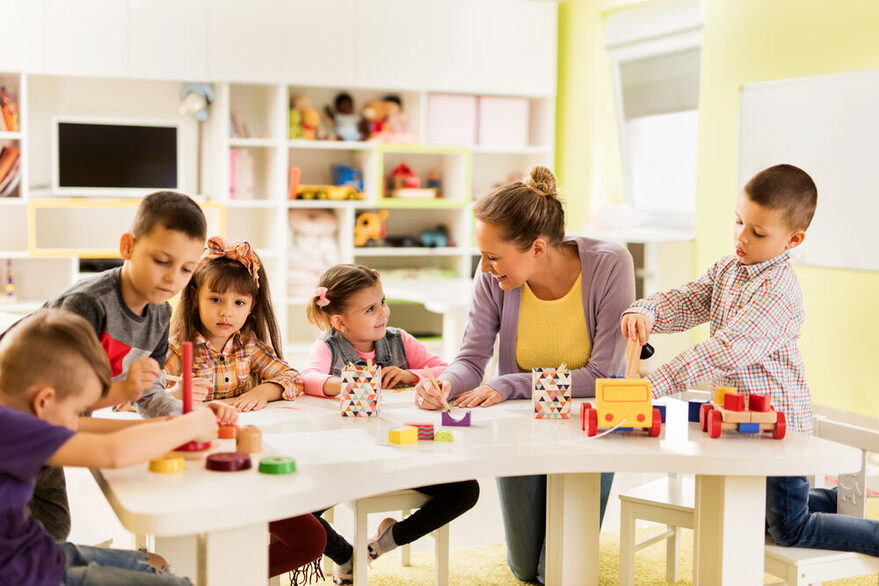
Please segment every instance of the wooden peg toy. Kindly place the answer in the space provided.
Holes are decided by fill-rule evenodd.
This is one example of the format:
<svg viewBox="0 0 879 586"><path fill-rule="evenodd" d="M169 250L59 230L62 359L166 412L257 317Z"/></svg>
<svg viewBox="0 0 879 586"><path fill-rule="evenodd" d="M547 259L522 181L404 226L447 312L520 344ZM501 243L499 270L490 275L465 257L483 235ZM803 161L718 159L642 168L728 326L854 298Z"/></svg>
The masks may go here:
<svg viewBox="0 0 879 586"><path fill-rule="evenodd" d="M235 472L250 469L252 466L250 455L246 453L236 452L219 452L209 455L206 460L205 465L207 470L223 472Z"/></svg>
<svg viewBox="0 0 879 586"><path fill-rule="evenodd" d="M239 429L238 425L230 424L232 425L228 425L220 426L218 432L218 439L236 439Z"/></svg>
<svg viewBox="0 0 879 586"><path fill-rule="evenodd" d="M625 377L628 378L639 378L640 360L640 347L638 342L630 339L627 344L626 355L627 365Z"/></svg>
<svg viewBox="0 0 879 586"><path fill-rule="evenodd" d="M262 435L261 430L257 427L250 425L239 430L237 438L237 451L244 453L258 453L262 451Z"/></svg>
<svg viewBox="0 0 879 586"><path fill-rule="evenodd" d="M183 414L189 414L192 410L192 375L193 349L191 341L182 343L182 372L183 394L182 400L183 404ZM201 442L191 441L176 448L175 451L192 453L205 452L211 448L211 442Z"/></svg>

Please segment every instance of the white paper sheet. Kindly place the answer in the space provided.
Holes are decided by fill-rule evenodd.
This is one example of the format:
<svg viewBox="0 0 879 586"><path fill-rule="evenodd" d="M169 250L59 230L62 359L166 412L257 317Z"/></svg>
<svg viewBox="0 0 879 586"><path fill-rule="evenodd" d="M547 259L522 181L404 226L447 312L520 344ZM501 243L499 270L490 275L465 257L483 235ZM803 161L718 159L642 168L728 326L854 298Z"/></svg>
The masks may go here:
<svg viewBox="0 0 879 586"><path fill-rule="evenodd" d="M301 406L297 406L295 402L271 403L264 409L257 411L245 412L239 413L238 426L248 425L265 426L273 424L330 415L340 416L338 410L322 410Z"/></svg>
<svg viewBox="0 0 879 586"><path fill-rule="evenodd" d="M414 406L403 407L395 406L380 410L380 417L385 420L402 423L432 423L437 427L441 425L441 411L429 411L420 409ZM498 420L521 417L522 414L508 410L502 406L495 406L491 407L471 409L471 426L478 426L482 423ZM454 419L461 419L468 410L453 407L450 413Z"/></svg>
<svg viewBox="0 0 879 586"><path fill-rule="evenodd" d="M298 464L324 464L329 463L374 461L405 457L404 451L390 446L360 429L312 432L283 433L275 434L269 433L263 435L263 442L284 456L294 457Z"/></svg>

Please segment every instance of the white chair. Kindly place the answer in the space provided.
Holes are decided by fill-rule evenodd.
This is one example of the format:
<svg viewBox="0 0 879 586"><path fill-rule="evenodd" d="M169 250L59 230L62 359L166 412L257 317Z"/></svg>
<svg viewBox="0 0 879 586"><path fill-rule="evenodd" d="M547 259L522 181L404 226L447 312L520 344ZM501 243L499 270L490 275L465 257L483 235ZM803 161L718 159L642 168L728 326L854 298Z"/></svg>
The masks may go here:
<svg viewBox="0 0 879 586"><path fill-rule="evenodd" d="M402 518L407 517L412 509L420 508L430 497L415 490L402 490L343 503L343 505L351 509L354 515L354 586L367 586L367 560L365 555L368 537L367 516L371 513L402 511ZM435 586L448 586L449 538L449 525L444 525L432 533L435 543ZM402 566L410 566L410 545L399 546ZM332 522L333 516L332 509L323 514L327 522ZM333 571L330 563L329 574Z"/></svg>
<svg viewBox="0 0 879 586"><path fill-rule="evenodd" d="M667 538L667 580L673 582L678 580L679 528L693 528L694 479L688 477L680 478L669 477L658 480L621 494L620 585L634 584L634 551ZM823 581L879 573L879 558L858 553L816 549L783 547L767 542L764 561L765 571L784 580L789 585L819 584ZM838 513L864 518L866 509L866 457L868 452L879 452L879 432L833 421L823 417L816 417L815 436L862 449L862 466L859 472L839 476ZM635 543L635 524L637 518L662 523L669 526L667 531L640 544Z"/></svg>

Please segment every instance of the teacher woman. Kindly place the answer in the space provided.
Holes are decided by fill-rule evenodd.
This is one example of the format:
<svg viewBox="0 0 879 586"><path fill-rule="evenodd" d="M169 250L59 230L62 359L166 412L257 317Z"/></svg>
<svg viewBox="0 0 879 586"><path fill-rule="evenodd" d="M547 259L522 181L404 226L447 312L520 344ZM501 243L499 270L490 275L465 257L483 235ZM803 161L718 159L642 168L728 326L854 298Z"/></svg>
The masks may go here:
<svg viewBox="0 0 879 586"><path fill-rule="evenodd" d="M580 237L564 237L565 218L553 173L547 167L533 167L527 180L499 187L480 200L475 207L475 239L481 254L481 274L477 275L461 348L453 363L438 377L443 397L424 379L416 387L416 404L423 409L441 409L443 400L454 398L458 407L487 407L508 399L531 399L531 368L559 366L564 361L572 372L572 396L594 397L595 379L624 373L625 339L618 335L620 315L634 300L634 276L631 255L621 245ZM546 475L497 478L505 530L509 566L517 579L544 582ZM496 337L498 342L498 375L483 383L485 367L492 355ZM603 518L614 474L608 473L601 478L601 514Z"/></svg>

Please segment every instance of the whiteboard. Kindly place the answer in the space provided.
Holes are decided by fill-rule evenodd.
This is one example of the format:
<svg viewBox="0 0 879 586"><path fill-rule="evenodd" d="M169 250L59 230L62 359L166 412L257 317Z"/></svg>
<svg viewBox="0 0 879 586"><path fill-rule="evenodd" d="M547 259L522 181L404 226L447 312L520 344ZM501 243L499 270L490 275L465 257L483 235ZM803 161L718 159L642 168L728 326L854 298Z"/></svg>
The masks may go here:
<svg viewBox="0 0 879 586"><path fill-rule="evenodd" d="M803 244L792 251L792 261L798 264L879 271L879 245L875 236L879 222L879 69L744 85L741 95L739 179L739 190L757 172L774 164L791 163L810 173L818 188L818 203L816 213Z"/></svg>

